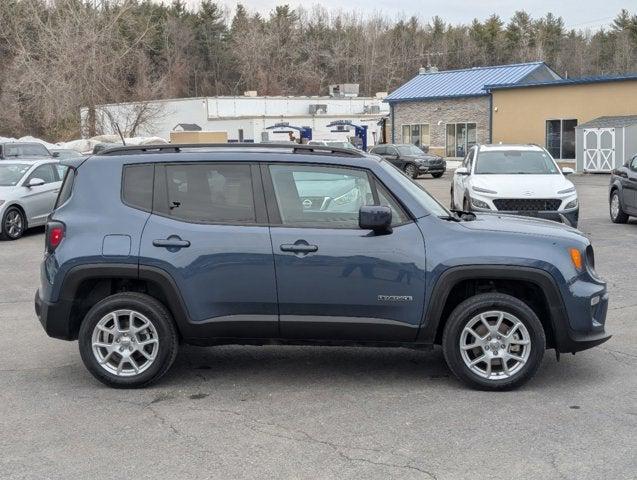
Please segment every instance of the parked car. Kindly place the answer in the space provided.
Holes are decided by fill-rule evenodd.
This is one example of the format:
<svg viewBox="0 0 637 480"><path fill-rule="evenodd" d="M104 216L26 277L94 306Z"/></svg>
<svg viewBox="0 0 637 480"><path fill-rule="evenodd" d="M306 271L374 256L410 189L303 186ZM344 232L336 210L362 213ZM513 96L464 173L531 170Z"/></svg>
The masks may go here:
<svg viewBox="0 0 637 480"><path fill-rule="evenodd" d="M32 159L41 158L52 158L52 155L46 147L40 143L34 142L8 142L4 143L0 143L0 160Z"/></svg>
<svg viewBox="0 0 637 480"><path fill-rule="evenodd" d="M59 160L63 160L75 158L79 158L84 156L83 154L75 150L71 149L51 149L51 154Z"/></svg>
<svg viewBox="0 0 637 480"><path fill-rule="evenodd" d="M35 161L19 160L5 160L0 163L0 238L7 240L15 240L21 237L28 228L45 224L47 217L53 209L66 167L53 160L39 160Z"/></svg>
<svg viewBox="0 0 637 480"><path fill-rule="evenodd" d="M160 378L172 365L180 342L199 345L238 344L307 344L427 347L441 343L448 366L460 379L477 388L497 390L518 387L534 375L547 347L562 352L576 352L605 342L610 336L604 331L608 299L606 284L595 272L593 247L582 233L561 224L526 218L451 213L418 185L382 158L357 151L297 145L174 148L170 146L120 148L71 164L45 233L45 254L41 269L41 284L35 298L35 310L48 336L79 341L80 355L88 370L100 381L114 387L142 387ZM317 197L322 208L307 206L305 200Z"/></svg>
<svg viewBox="0 0 637 480"><path fill-rule="evenodd" d="M611 172L609 192L609 207L611 220L615 223L626 223L630 216L637 216L637 155L634 155L626 164L621 167L616 169Z"/></svg>
<svg viewBox="0 0 637 480"><path fill-rule="evenodd" d="M451 188L451 208L456 210L490 212L537 217L562 222L574 227L578 225L579 209L578 197L574 184L564 177L574 171L569 168L560 169L549 153L543 148L533 145L476 145L470 149L461 166L454 173Z"/></svg>
<svg viewBox="0 0 637 480"><path fill-rule="evenodd" d="M414 179L421 174L430 174L435 178L440 178L444 173L446 169L446 162L442 157L425 152L415 145L409 144L381 144L374 147L370 152L383 158L405 172L406 175Z"/></svg>
<svg viewBox="0 0 637 480"><path fill-rule="evenodd" d="M307 143L309 145L319 145L333 147L338 148L342 148L354 150L358 150L353 144L348 141L336 140L312 140Z"/></svg>

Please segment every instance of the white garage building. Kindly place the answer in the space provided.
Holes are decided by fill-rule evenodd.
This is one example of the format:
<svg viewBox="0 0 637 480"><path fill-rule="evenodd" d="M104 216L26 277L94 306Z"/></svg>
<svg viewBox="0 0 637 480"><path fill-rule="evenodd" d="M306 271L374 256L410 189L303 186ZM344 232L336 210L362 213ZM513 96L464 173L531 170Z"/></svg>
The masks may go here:
<svg viewBox="0 0 637 480"><path fill-rule="evenodd" d="M184 125L200 127L202 131L227 132L228 142L254 142L288 140L288 129L283 128L274 130L266 128L279 123L287 123L291 126L312 127L313 140L332 139L345 140L354 134L353 130L328 128L328 124L334 121L347 120L359 125L368 125L368 143L371 147L383 137L383 126L378 123L389 114L389 105L382 102L384 94L379 94L375 97L359 97L355 95L322 96L278 96L274 97L256 96L256 92L246 92L245 96L226 96L163 100L143 104L129 103L113 104L97 106L95 110L95 123L99 134L116 134L116 122L125 134L133 136L157 136L168 140L172 129L184 130ZM88 135L89 110L85 108L81 112L83 132ZM141 115L147 117L133 132L135 117ZM299 133L294 131L297 138Z"/></svg>

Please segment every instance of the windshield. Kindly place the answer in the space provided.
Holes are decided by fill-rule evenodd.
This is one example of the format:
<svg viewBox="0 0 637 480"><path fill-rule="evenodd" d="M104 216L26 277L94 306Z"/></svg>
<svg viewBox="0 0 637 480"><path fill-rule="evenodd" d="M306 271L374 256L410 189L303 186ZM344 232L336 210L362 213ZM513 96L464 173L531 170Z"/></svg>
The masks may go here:
<svg viewBox="0 0 637 480"><path fill-rule="evenodd" d="M431 214L441 217L446 217L450 216L450 212L444 207L426 191L424 187L409 178L394 166L386 161L381 161L380 164L386 171L391 176L407 189Z"/></svg>
<svg viewBox="0 0 637 480"><path fill-rule="evenodd" d="M475 174L558 174L559 170L552 158L545 151L529 150L498 150L496 151L481 151L478 155L477 162L474 171Z"/></svg>
<svg viewBox="0 0 637 480"><path fill-rule="evenodd" d="M52 152L58 154L58 158L61 159L68 159L81 157L83 156L81 153L74 150L53 150Z"/></svg>
<svg viewBox="0 0 637 480"><path fill-rule="evenodd" d="M402 145L397 147L401 155L422 155L425 153L415 145Z"/></svg>
<svg viewBox="0 0 637 480"><path fill-rule="evenodd" d="M0 163L0 186L14 186L18 184L18 183L30 168L32 166L27 164L22 164Z"/></svg>
<svg viewBox="0 0 637 480"><path fill-rule="evenodd" d="M21 157L44 156L50 156L49 152L43 145L37 144L21 144L18 143L14 144L4 144L4 157L9 158Z"/></svg>

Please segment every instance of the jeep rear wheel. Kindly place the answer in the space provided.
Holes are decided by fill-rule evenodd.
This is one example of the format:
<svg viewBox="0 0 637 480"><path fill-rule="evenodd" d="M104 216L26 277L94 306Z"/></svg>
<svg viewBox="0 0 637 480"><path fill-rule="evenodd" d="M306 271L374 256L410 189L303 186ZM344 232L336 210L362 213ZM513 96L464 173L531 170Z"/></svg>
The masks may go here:
<svg viewBox="0 0 637 480"><path fill-rule="evenodd" d="M445 327L442 340L444 356L450 369L462 381L475 388L486 390L506 390L515 388L526 382L535 374L542 360L546 343L543 327L533 310L523 302L509 295L497 293L486 293L469 298L456 307L450 316Z"/></svg>
<svg viewBox="0 0 637 480"><path fill-rule="evenodd" d="M176 357L178 346L177 332L170 314L162 304L150 296L138 293L119 293L106 298L96 304L87 314L80 328L79 337L80 354L87 369L99 380L109 386L119 388L135 388L145 386L157 380L167 372Z"/></svg>

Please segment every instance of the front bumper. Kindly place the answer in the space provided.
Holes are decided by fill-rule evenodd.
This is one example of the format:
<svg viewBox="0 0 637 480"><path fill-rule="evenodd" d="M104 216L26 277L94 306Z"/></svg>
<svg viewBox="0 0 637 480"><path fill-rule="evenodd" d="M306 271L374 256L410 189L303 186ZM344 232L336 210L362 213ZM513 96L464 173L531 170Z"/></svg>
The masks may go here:
<svg viewBox="0 0 637 480"><path fill-rule="evenodd" d="M569 321L556 322L553 326L555 337L555 348L562 353L573 353L594 347L603 343L610 339L611 335L605 331L605 325L609 302L609 296L606 284L603 280L593 276L588 272L586 272L567 284L564 296L566 310L563 312Z"/></svg>
<svg viewBox="0 0 637 480"><path fill-rule="evenodd" d="M444 162L443 164L437 165L426 165L420 164L418 165L418 169L419 173L444 173L446 170L446 165Z"/></svg>
<svg viewBox="0 0 637 480"><path fill-rule="evenodd" d="M70 319L71 310L72 306L71 302L62 301L58 302L49 302L42 299L38 289L35 294L34 305L36 314L41 324L48 336L55 338L66 340L72 340L76 339L76 335L72 331Z"/></svg>

